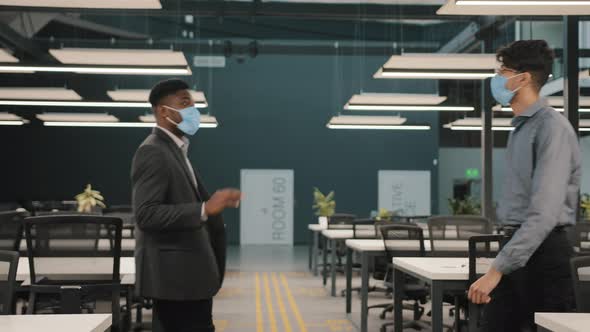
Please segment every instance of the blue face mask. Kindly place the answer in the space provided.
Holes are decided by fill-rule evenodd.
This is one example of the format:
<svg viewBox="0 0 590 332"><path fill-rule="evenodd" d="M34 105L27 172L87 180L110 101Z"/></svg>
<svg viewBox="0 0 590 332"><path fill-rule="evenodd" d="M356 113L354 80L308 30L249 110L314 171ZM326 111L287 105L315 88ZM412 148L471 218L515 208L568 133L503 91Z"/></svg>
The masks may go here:
<svg viewBox="0 0 590 332"><path fill-rule="evenodd" d="M176 125L179 130L186 134L190 136L194 135L198 130L200 126L200 113L196 107L192 106L180 110L164 105L162 106L180 113L182 120L179 124L175 122L169 118L167 118L168 121Z"/></svg>
<svg viewBox="0 0 590 332"><path fill-rule="evenodd" d="M491 91L494 98L497 102L504 106L509 106L516 93L521 87L514 90L510 90L506 88L506 84L508 80L517 76L524 74L525 73L521 73L507 78L497 73L491 80Z"/></svg>

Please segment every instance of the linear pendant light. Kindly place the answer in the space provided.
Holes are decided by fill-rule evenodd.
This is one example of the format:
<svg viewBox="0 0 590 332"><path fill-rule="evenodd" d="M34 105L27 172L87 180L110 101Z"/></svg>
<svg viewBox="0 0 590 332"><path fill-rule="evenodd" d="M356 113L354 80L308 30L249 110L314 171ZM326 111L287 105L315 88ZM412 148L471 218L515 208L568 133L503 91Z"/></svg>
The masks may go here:
<svg viewBox="0 0 590 332"><path fill-rule="evenodd" d="M507 0L448 0L437 12L438 15L477 15L500 16L504 15L515 16L521 15L526 16L553 16L576 15L590 15L590 1L584 0L567 0L557 1L543 0L539 1L531 0L527 1Z"/></svg>
<svg viewBox="0 0 590 332"><path fill-rule="evenodd" d="M352 129L375 130L430 130L430 125L404 125L407 119L397 116L336 116L331 118L326 128L333 129Z"/></svg>
<svg viewBox="0 0 590 332"><path fill-rule="evenodd" d="M374 78L387 79L395 78L400 79L454 79L477 80L485 79L494 76L494 70L497 66L496 58L494 54L468 54L416 53L408 53L401 55L394 55L374 74Z"/></svg>
<svg viewBox="0 0 590 332"><path fill-rule="evenodd" d="M0 112L0 125L11 126L20 126L30 122L29 121L24 119L21 117L11 113L4 112Z"/></svg>
<svg viewBox="0 0 590 332"><path fill-rule="evenodd" d="M119 108L148 108L152 106L149 103L143 102L102 102L80 101L64 101L42 100L0 100L0 105L13 106L40 106L63 107L96 107Z"/></svg>
<svg viewBox="0 0 590 332"><path fill-rule="evenodd" d="M467 118L460 119L443 126L445 128L450 129L456 131L481 131L482 125L482 118L465 117ZM492 131L510 131L514 129L514 128L511 124L512 119L508 118L496 118L492 120Z"/></svg>
<svg viewBox="0 0 590 332"><path fill-rule="evenodd" d="M86 8L109 9L161 9L162 7L159 0L96 0L92 1L84 0L0 0L0 6L40 7L65 8Z"/></svg>
<svg viewBox="0 0 590 332"><path fill-rule="evenodd" d="M406 94L384 93L365 93L353 95L344 107L345 110L358 111L447 111L462 111L466 112L473 111L474 107L448 106L437 106L448 98L447 97L430 94Z"/></svg>
<svg viewBox="0 0 590 332"><path fill-rule="evenodd" d="M48 87L0 87L0 100L35 100L39 101L43 100L76 101L80 101L82 98L76 91L64 88Z"/></svg>
<svg viewBox="0 0 590 332"><path fill-rule="evenodd" d="M144 102L149 99L150 89L119 89L115 90L107 91L107 95L114 101L123 101ZM208 107L208 104L204 92L191 90L189 91L195 102L195 107L200 108L204 108Z"/></svg>
<svg viewBox="0 0 590 332"><path fill-rule="evenodd" d="M53 127L105 127L140 128L153 127L153 125L136 122L120 122L119 119L114 116L104 113L44 113L36 115L39 120L43 121L44 126Z"/></svg>
<svg viewBox="0 0 590 332"><path fill-rule="evenodd" d="M0 48L0 63L18 63L19 61L19 59L15 57L5 49L4 48Z"/></svg>
<svg viewBox="0 0 590 332"><path fill-rule="evenodd" d="M6 66L0 66L0 72L9 73L26 73L45 72L66 73L89 74L102 74L125 75L191 75L191 71L189 67L127 67L101 66Z"/></svg>

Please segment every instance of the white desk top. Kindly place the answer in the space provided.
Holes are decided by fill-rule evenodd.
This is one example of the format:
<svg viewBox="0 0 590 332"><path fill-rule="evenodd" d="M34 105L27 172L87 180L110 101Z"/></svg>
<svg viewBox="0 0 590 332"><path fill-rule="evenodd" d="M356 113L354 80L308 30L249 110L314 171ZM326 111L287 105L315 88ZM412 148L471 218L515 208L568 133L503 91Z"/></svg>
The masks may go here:
<svg viewBox="0 0 590 332"><path fill-rule="evenodd" d="M350 239L354 237L354 233L353 230L341 229L325 229L321 231L322 235L329 239Z"/></svg>
<svg viewBox="0 0 590 332"><path fill-rule="evenodd" d="M356 251L385 251L383 240L379 239L349 239L345 242L347 246ZM455 252L462 251L468 252L468 240L435 240L434 243L436 251L453 251ZM395 240L396 246L399 242L399 250L419 250L415 240ZM425 251L431 251L431 244L430 240L424 240ZM492 248L496 249L498 244L492 244Z"/></svg>
<svg viewBox="0 0 590 332"><path fill-rule="evenodd" d="M468 258L427 257L397 257L393 259L393 265L413 272L429 280L451 280L466 281L469 279L468 262ZM492 259L478 259L477 272L482 274L487 272L492 261Z"/></svg>
<svg viewBox="0 0 590 332"><path fill-rule="evenodd" d="M316 232L317 232L327 229L319 224L309 224L308 227L309 230Z"/></svg>
<svg viewBox="0 0 590 332"><path fill-rule="evenodd" d="M537 325L554 332L581 332L589 330L590 322L590 313L535 313L535 322Z"/></svg>
<svg viewBox="0 0 590 332"><path fill-rule="evenodd" d="M46 257L35 259L36 271L42 272L45 275L103 275L112 273L112 258L104 257ZM121 257L120 268L120 276L135 275L135 264L134 257ZM30 275L29 265L27 257L20 257L17 271L17 280L21 281L27 279Z"/></svg>
<svg viewBox="0 0 590 332"><path fill-rule="evenodd" d="M87 314L65 315L60 314L58 315L12 315L0 316L0 330L4 332L31 332L50 331L73 332L104 332L111 326L112 322L111 314Z"/></svg>

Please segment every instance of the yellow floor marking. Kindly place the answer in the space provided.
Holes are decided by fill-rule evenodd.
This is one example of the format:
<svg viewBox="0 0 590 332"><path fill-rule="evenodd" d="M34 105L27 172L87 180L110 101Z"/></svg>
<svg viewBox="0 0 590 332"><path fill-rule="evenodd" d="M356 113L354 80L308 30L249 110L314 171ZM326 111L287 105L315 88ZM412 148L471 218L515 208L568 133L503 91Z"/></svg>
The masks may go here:
<svg viewBox="0 0 590 332"><path fill-rule="evenodd" d="M279 307L279 312L280 312L284 327L284 332L292 332L292 330L288 315L286 311L284 303L282 297L278 281L277 276L275 272L271 273L272 281L274 287L276 299Z"/></svg>
<svg viewBox="0 0 590 332"><path fill-rule="evenodd" d="M256 331L259 332L264 332L264 327L262 309L261 289L260 282L260 278L259 273L255 273L255 283L256 311Z"/></svg>
<svg viewBox="0 0 590 332"><path fill-rule="evenodd" d="M270 288L268 275L269 274L265 273L263 275L263 279L265 291L265 295L270 324L270 331L273 332L277 332L277 326L271 294L271 290Z"/></svg>
<svg viewBox="0 0 590 332"><path fill-rule="evenodd" d="M285 290L286 296L289 303L292 311L298 323L300 332L307 332L307 328L303 320L297 304L294 299L284 273L281 273L280 278L281 276L281 281Z"/></svg>

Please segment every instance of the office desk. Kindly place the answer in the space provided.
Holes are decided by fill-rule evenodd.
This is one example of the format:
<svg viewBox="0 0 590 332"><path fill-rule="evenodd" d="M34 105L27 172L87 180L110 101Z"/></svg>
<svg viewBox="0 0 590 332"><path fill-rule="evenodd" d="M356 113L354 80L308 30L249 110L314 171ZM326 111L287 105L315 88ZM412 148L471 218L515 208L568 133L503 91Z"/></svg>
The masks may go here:
<svg viewBox="0 0 590 332"><path fill-rule="evenodd" d="M308 263L310 271L313 271L313 275L317 277L318 271L318 259L319 239L319 235L323 229L327 229L318 224L308 224L308 228L310 236L309 259Z"/></svg>
<svg viewBox="0 0 590 332"><path fill-rule="evenodd" d="M336 247L337 242L352 238L354 235L352 230L329 229L325 229L321 231L324 246L323 255L323 264L322 271L323 285L325 286L327 283L327 256L328 248L330 248L331 260L330 258L331 266L330 264L331 280L331 296L336 296L336 271L335 267L337 258Z"/></svg>
<svg viewBox="0 0 590 332"><path fill-rule="evenodd" d="M352 275L352 260L353 252L359 252L361 256L361 289L360 293L361 301L361 317L360 332L367 332L368 308L369 264L371 258L375 256L381 256L385 254L384 244L382 239L376 239L372 240L364 239L349 239L345 241L347 249L346 264L345 272L346 276L346 313L350 315L352 300L351 287ZM468 240L436 240L435 243L437 254L451 256L461 255L466 256L468 252ZM401 251L415 251L419 249L415 240L395 240L396 250ZM432 254L430 240L424 240L424 246L427 253ZM335 284L335 277L332 286L334 292Z"/></svg>
<svg viewBox="0 0 590 332"><path fill-rule="evenodd" d="M590 322L590 313L535 313L535 323L540 327L540 331L567 332L584 332L589 330Z"/></svg>
<svg viewBox="0 0 590 332"><path fill-rule="evenodd" d="M112 318L110 314L87 314L65 315L60 314L58 315L12 315L0 316L0 330L3 332L32 332L49 331L72 332L104 332L112 325Z"/></svg>
<svg viewBox="0 0 590 332"><path fill-rule="evenodd" d="M403 332L403 321L402 306L404 278L404 274L408 274L425 282L431 285L432 319L432 332L443 332L443 293L447 291L464 291L468 289L469 271L468 258L423 257L400 257L398 258L393 258L394 282L394 320L394 331L399 332ZM491 259L479 259L477 266L477 274L487 272L492 261ZM475 331L471 325L469 330ZM469 324L474 323L472 319Z"/></svg>

